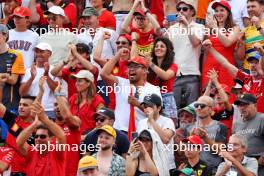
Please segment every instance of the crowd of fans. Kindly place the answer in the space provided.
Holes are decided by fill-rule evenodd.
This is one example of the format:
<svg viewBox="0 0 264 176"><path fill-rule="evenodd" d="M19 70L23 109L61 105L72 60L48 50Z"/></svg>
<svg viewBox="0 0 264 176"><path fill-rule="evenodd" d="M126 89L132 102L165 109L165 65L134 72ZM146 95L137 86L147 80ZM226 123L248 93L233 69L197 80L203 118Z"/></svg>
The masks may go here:
<svg viewBox="0 0 264 176"><path fill-rule="evenodd" d="M144 176L170 176L264 176L264 11L264 0L79 0L5 0L0 3L0 175L9 176Z"/></svg>

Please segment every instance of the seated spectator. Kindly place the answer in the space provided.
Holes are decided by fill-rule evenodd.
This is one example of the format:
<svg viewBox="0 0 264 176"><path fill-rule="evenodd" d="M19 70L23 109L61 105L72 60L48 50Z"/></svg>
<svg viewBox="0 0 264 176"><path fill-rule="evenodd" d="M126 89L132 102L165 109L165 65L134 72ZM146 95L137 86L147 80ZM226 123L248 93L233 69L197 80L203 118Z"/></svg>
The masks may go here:
<svg viewBox="0 0 264 176"><path fill-rule="evenodd" d="M99 176L98 165L97 161L94 157L90 156L84 156L84 157L80 159L78 166L78 176Z"/></svg>
<svg viewBox="0 0 264 176"><path fill-rule="evenodd" d="M137 41L138 49L139 54L144 56L151 53L153 48L154 40L155 36L159 36L161 34L160 30L160 26L158 22L145 6L143 1L137 0L135 0L133 6L128 15L123 23L122 27L122 31L126 33L136 32L138 36L136 40ZM131 24L133 17L135 21L135 24L130 25L130 22ZM139 7L141 8L136 8Z"/></svg>
<svg viewBox="0 0 264 176"><path fill-rule="evenodd" d="M203 149L201 148L203 143L202 139L199 136L193 135L181 141L188 144L186 145L191 145L190 149L188 149L185 151L184 152L187 159L188 160L187 163L182 164L178 167L181 168L192 168L195 173L195 175L200 176L210 176L212 175L212 171L208 165L205 161L201 160L200 153Z"/></svg>
<svg viewBox="0 0 264 176"><path fill-rule="evenodd" d="M171 170L176 168L173 153L173 145L174 147L173 137L175 133L175 127L173 121L170 119L159 114L162 108L162 101L160 97L158 95L154 94L150 94L150 95L145 96L143 101L141 104L144 108L144 113L146 114L147 118L140 120L138 123L137 131L140 132L146 129L152 129L157 133L161 140L166 146L167 144L167 149L166 151L168 156L169 162L169 169Z"/></svg>
<svg viewBox="0 0 264 176"><path fill-rule="evenodd" d="M228 86L229 85L221 84L219 83L219 79L218 75L220 75L215 71L217 70L211 69L207 75L209 78L209 82L208 84L205 92L204 95L210 96L212 85L214 85L214 86L216 90L214 98L214 106L213 110L214 112L212 116L212 119L215 120L222 122L227 128L227 141L232 132L232 128L233 118L234 109L232 105L229 101L230 89Z"/></svg>
<svg viewBox="0 0 264 176"><path fill-rule="evenodd" d="M95 146L97 145L98 135L96 132L97 130L98 129L105 125L113 126L113 125L115 121L115 116L114 112L110 109L104 107L100 109L93 115L96 123L96 125L95 129L89 132L86 136L83 142L87 147L88 149L91 145ZM114 152L119 155L125 158L129 147L129 142L126 134L123 132L116 129L113 130L115 130L117 135L116 138L115 145L113 148ZM94 154L97 151L93 150L89 150L86 152L90 155Z"/></svg>
<svg viewBox="0 0 264 176"><path fill-rule="evenodd" d="M225 144L227 141L227 129L225 125L220 122L217 121L212 119L213 108L214 106L214 101L211 97L207 96L201 96L194 105L197 116L197 120L195 124L187 128L187 132L190 134L197 135L201 137L206 144L213 145L214 143ZM217 155L212 153L214 153L219 152L217 151L212 151L214 150L206 151L202 150L200 154L201 160L205 161L208 166L208 167L212 168L213 175L216 171L218 166L222 161L222 159Z"/></svg>
<svg viewBox="0 0 264 176"><path fill-rule="evenodd" d="M97 68L91 62L90 53L91 55L91 48L87 45L83 43L77 43L76 45L72 44L68 45L69 49L69 53L67 57L63 60L56 64L55 67L51 70L51 74L54 76L61 77L65 80L68 85L68 97L70 100L70 97L76 93L77 93L75 85L76 81L75 79L71 79L70 77L72 74L76 74L81 70L87 70L94 74L95 80L94 84L95 83L96 85L96 80L98 76L99 72Z"/></svg>
<svg viewBox="0 0 264 176"><path fill-rule="evenodd" d="M127 157L126 166L126 175L129 176L151 175L160 175L169 176L169 171L167 161L168 163L167 155L163 153L164 147L160 139L157 135L153 130L144 130L139 134L138 138L134 139L130 146L129 153Z"/></svg>
<svg viewBox="0 0 264 176"><path fill-rule="evenodd" d="M55 6L61 7L65 14L65 16L63 20L63 27L68 28L71 30L76 27L76 24L77 8L75 4L68 1L63 0L49 1L44 1L41 3L39 3L35 0L31 0L29 4L29 6L31 13L30 19L32 23L38 25L40 28L45 26L48 24L49 20L49 19L46 15L46 13L50 7Z"/></svg>
<svg viewBox="0 0 264 176"><path fill-rule="evenodd" d="M230 151L221 151L219 155L225 159L225 162L222 162L218 167L217 171L216 176L224 176L230 174L253 176L257 176L258 174L258 163L256 159L254 158L249 157L245 156L245 155L247 151L247 141L245 137L242 135L234 134L230 137L228 145L232 145Z"/></svg>
<svg viewBox="0 0 264 176"><path fill-rule="evenodd" d="M69 44L75 44L77 43L77 39L75 35L64 28L63 27L63 22L65 18L65 14L62 8L58 6L53 6L49 8L48 12L48 16L49 30L45 33L40 35L39 39L39 43L44 42L44 43L48 43L53 48L53 52L52 55L49 60L50 65L55 65L59 62L66 58L69 50L68 45Z"/></svg>
<svg viewBox="0 0 264 176"><path fill-rule="evenodd" d="M22 7L17 7L14 11L13 15L12 16L14 20L15 25L15 29L10 30L9 32L9 36L7 44L8 44L9 48L21 51L22 54L24 59L25 68L30 68L34 61L34 48L37 44L38 40L38 34L28 29L30 26L29 15L30 17L30 11L28 8Z"/></svg>
<svg viewBox="0 0 264 176"><path fill-rule="evenodd" d="M99 173L102 175L112 175L125 176L125 159L113 152L112 150L115 143L116 137L116 132L112 127L108 125L105 125L98 129L97 128L98 138L98 142L97 142L100 146L100 150L96 153L93 156L97 159L98 163Z"/></svg>
<svg viewBox="0 0 264 176"><path fill-rule="evenodd" d="M234 123L233 128L233 133L245 136L246 139L248 143L247 148L246 155L250 157L254 157L258 159L259 166L258 171L258 175L264 175L264 157L263 152L264 154L264 149L262 146L264 145L264 141L263 137L264 133L264 114L257 111L257 99L254 95L250 94L242 94L234 103L238 108L241 114L241 119L240 119Z"/></svg>
<svg viewBox="0 0 264 176"><path fill-rule="evenodd" d="M53 92L57 86L57 81L55 81L55 77L54 77L50 74L49 67L50 67L48 63L49 59L52 54L52 49L50 45L46 43L40 43L34 48L36 60L36 65L32 65L30 68L26 69L26 72L21 81L21 85L19 89L20 95L23 96L28 95L33 96L37 96L39 92L39 83L40 79L44 76L45 77L47 81L46 80L44 91L45 89L44 94L42 98L42 102L45 112L49 118L55 120L56 117L54 111L54 106L55 98Z"/></svg>
<svg viewBox="0 0 264 176"><path fill-rule="evenodd" d="M103 5L105 1L103 0L91 0L90 2L92 6L97 12L99 16L98 18L99 22L99 26L101 27L108 28L114 30L116 30L116 21L115 17L113 13L104 8L103 9Z"/></svg>
<svg viewBox="0 0 264 176"><path fill-rule="evenodd" d="M39 102L35 102L32 107L32 112L36 115L33 123L22 131L17 138L16 142L18 147L19 152L26 157L26 176L39 176L44 175L48 176L57 175L65 175L65 147L63 150L62 145L60 145L59 150L55 150L51 151L48 150L48 145L54 144L64 144L66 143L65 135L62 129L55 123L48 119L48 118L45 114L44 109ZM36 129L35 140L36 148L34 151L33 146L27 145L26 141ZM56 141L54 141L52 135L56 136L55 137Z"/></svg>
<svg viewBox="0 0 264 176"><path fill-rule="evenodd" d="M175 125L177 124L177 108L173 92L173 86L176 76L178 68L178 66L177 65L173 63L174 57L174 49L171 41L167 38L160 37L162 38L156 38L154 43L154 47L152 53L152 58L149 64L150 70L148 76L148 81L154 85L159 86L161 90L163 105L162 113L163 115L172 119Z"/></svg>
<svg viewBox="0 0 264 176"><path fill-rule="evenodd" d="M203 44L206 50L207 49L212 54L217 61L221 64L230 72L232 77L239 80L243 83L243 86L242 91L245 93L250 93L256 96L257 98L257 103L258 111L260 112L264 112L264 98L263 94L264 90L264 84L261 83L264 81L262 74L264 66L264 62L262 60L262 55L264 55L264 51L261 46L260 44L255 44L254 46L257 51L255 54L248 58L249 64L250 74L248 74L240 70L230 63L228 60L212 47L212 44L210 40L205 40Z"/></svg>
<svg viewBox="0 0 264 176"><path fill-rule="evenodd" d="M22 55L21 53L11 49L8 49L7 41L8 39L8 30L6 26L1 24L0 25L0 49L1 47L0 54L0 83L1 91L0 95L2 95L0 100L7 108L13 110L11 111L17 112L18 107L20 98L19 91L20 80L20 76L24 74L25 72L24 64Z"/></svg>
<svg viewBox="0 0 264 176"><path fill-rule="evenodd" d="M76 84L75 84L77 91L77 93L72 96L69 101L71 113L74 115L78 116L81 120L81 125L80 130L82 135L93 129L95 126L95 121L93 117L92 118L93 114L104 106L104 102L101 96L96 93L96 89L94 83L94 77L92 73L90 71L86 70L82 70L77 73L78 74L74 74L73 73L72 78L76 79Z"/></svg>
<svg viewBox="0 0 264 176"><path fill-rule="evenodd" d="M0 3L1 10L0 13L0 23L7 26L8 29L14 29L15 27L14 20L13 22L12 15L13 13L15 8L19 7L20 5L21 7L21 0L10 0L3 2L2 0Z"/></svg>
<svg viewBox="0 0 264 176"><path fill-rule="evenodd" d="M133 131L136 131L136 124L142 119L147 118L143 112L144 111L140 104L143 100L146 95L154 93L160 96L160 90L152 84L146 82L147 74L147 65L145 59L139 56L130 59L128 65L128 79L122 78L118 76L111 74L113 69L122 57L126 56L130 51L126 48L121 48L117 53L117 55L106 63L102 70L101 75L106 84L114 88L118 88L120 90L116 94L116 106L115 110L116 120L114 126L117 129L128 132L128 137L131 142L132 137L131 135Z"/></svg>

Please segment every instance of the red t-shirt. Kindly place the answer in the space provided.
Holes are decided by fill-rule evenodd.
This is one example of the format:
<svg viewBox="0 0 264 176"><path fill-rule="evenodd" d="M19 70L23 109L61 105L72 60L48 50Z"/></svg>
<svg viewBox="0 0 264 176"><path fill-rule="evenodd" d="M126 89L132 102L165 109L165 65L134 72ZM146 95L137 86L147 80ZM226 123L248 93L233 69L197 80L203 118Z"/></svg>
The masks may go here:
<svg viewBox="0 0 264 176"><path fill-rule="evenodd" d="M264 113L264 95L263 97L264 89L264 80L263 76L262 79L255 81L254 82L253 77L239 70L237 74L236 79L237 79L241 80L244 83L242 91L248 93L255 95L257 98L257 108L258 112L260 112Z"/></svg>
<svg viewBox="0 0 264 176"><path fill-rule="evenodd" d="M173 71L175 73L174 77L173 77L170 79L166 81L162 81L158 76L154 77L156 78L152 80L149 80L150 83L156 86L161 86L161 93L169 93L173 92L173 85L176 78L176 74L178 69L178 66L176 64L172 64L169 69Z"/></svg>
<svg viewBox="0 0 264 176"><path fill-rule="evenodd" d="M77 151L75 148L77 148L74 146L80 146L81 140L81 134L79 129L75 129L69 128L65 123L63 127L62 127L66 136L67 142L71 147L70 150L66 151L66 176L76 176L77 171L78 167L78 163L80 158L79 149L79 147Z"/></svg>
<svg viewBox="0 0 264 176"><path fill-rule="evenodd" d="M127 80L128 76L128 66L127 68L128 61L120 59L117 67L116 65L112 71L112 74L115 76L120 76L118 77L126 78ZM108 94L109 102L108 108L115 110L116 102L115 92L113 91L112 91Z"/></svg>
<svg viewBox="0 0 264 176"><path fill-rule="evenodd" d="M109 10L104 10L101 14L98 19L99 21L99 26L102 27L107 28L111 28L116 29L116 21L115 17L112 12L108 11Z"/></svg>
<svg viewBox="0 0 264 176"><path fill-rule="evenodd" d="M153 49L154 45L154 41L156 36L155 35L154 28L153 28L147 32L141 32L140 29L133 27L131 27L131 33L134 32L136 32L139 36L138 40L137 41L138 48L139 54L144 55L146 53L151 53Z"/></svg>
<svg viewBox="0 0 264 176"><path fill-rule="evenodd" d="M9 132L7 136L6 141L7 144L14 149L15 149L14 154L14 158L11 164L11 171L14 172L19 172L26 173L26 170L25 157L20 154L17 147L16 142L16 137L15 137ZM24 129L28 127L31 123L25 122L20 118L22 117L18 117L15 119L16 123L10 128L11 131L15 133L20 129Z"/></svg>
<svg viewBox="0 0 264 176"><path fill-rule="evenodd" d="M75 87L76 81L76 79L72 79L70 76L73 74L76 74L82 69L78 68L77 68L72 71L71 71L67 68L63 68L62 71L62 78L67 82L68 86L68 96L69 98L76 93L77 93L76 86ZM93 73L94 77L94 84L96 85L99 72L97 67L95 73Z"/></svg>
<svg viewBox="0 0 264 176"><path fill-rule="evenodd" d="M98 94L95 95L90 104L86 102L80 109L76 103L78 96L79 95L75 94L70 98L69 102L70 106L70 110L72 114L78 116L81 120L81 124L80 131L82 135L84 132L92 130L95 126L95 121L93 117L92 117L96 110L99 104L105 104L105 103L102 97Z"/></svg>
<svg viewBox="0 0 264 176"><path fill-rule="evenodd" d="M0 147L0 161L1 161L8 165L8 167L11 163L14 155L14 150L12 148L6 147ZM0 170L0 174L2 174L3 171Z"/></svg>
<svg viewBox="0 0 264 176"><path fill-rule="evenodd" d="M72 30L74 28L75 28L76 23L77 9L76 5L74 3L70 3L64 8L64 12L67 17L68 17L71 22L71 23L63 26L66 28L68 28ZM40 25L48 25L47 16L46 14L45 16L40 6L40 4L37 4L36 8L38 15L39 13L40 19L38 23Z"/></svg>
<svg viewBox="0 0 264 176"><path fill-rule="evenodd" d="M28 154L26 158L27 170L26 175L29 176L61 176L65 175L65 168L66 152L62 151L55 151L57 150L50 151L42 155L37 151L34 150L33 147L29 147L28 152Z"/></svg>

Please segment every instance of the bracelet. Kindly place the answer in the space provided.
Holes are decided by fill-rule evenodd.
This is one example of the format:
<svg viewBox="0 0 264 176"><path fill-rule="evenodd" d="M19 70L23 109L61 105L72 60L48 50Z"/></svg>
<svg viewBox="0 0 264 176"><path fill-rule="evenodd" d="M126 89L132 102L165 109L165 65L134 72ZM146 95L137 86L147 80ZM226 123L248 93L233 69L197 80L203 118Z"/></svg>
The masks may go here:
<svg viewBox="0 0 264 176"><path fill-rule="evenodd" d="M149 10L146 10L144 13L146 16L148 12L149 14Z"/></svg>
<svg viewBox="0 0 264 176"><path fill-rule="evenodd" d="M154 63L151 63L149 67L152 69L156 66L155 65Z"/></svg>
<svg viewBox="0 0 264 176"><path fill-rule="evenodd" d="M63 93L57 92L58 93L54 93L55 98L56 97L65 96Z"/></svg>

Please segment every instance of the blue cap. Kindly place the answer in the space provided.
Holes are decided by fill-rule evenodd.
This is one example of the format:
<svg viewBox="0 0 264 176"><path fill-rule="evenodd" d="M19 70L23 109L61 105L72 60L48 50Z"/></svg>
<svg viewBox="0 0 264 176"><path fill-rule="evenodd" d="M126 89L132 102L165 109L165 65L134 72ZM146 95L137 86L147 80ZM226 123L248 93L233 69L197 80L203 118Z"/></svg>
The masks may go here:
<svg viewBox="0 0 264 176"><path fill-rule="evenodd" d="M252 62L250 61L255 60L259 61L261 58L262 56L258 53L260 52L253 52L255 53L250 53L247 59L248 62Z"/></svg>

